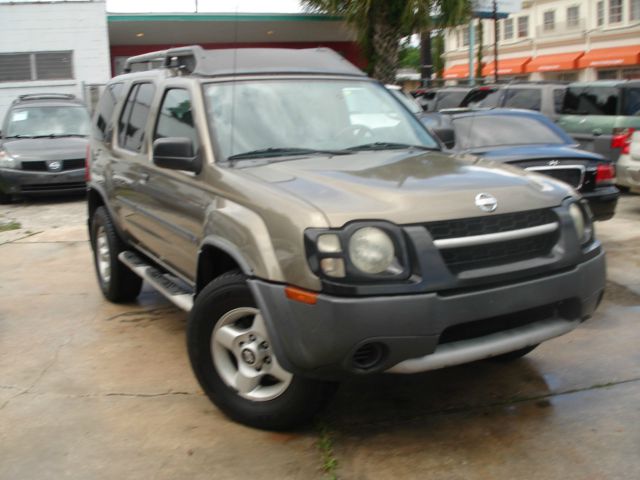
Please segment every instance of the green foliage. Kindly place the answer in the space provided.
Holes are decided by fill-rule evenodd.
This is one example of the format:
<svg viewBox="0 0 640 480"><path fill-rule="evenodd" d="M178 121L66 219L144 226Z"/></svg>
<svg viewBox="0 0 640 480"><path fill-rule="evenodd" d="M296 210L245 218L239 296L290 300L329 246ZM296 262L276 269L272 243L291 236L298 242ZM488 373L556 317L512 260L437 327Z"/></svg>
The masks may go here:
<svg viewBox="0 0 640 480"><path fill-rule="evenodd" d="M475 79L481 79L483 75L482 76L483 62L483 37L484 33L483 24L481 20L482 19L478 19L477 36L477 40L476 40L478 48L477 55L476 66L476 70Z"/></svg>
<svg viewBox="0 0 640 480"><path fill-rule="evenodd" d="M443 57L444 49L444 36L441 30L432 39L432 48L433 70L437 78L441 79L443 75L445 64Z"/></svg>
<svg viewBox="0 0 640 480"><path fill-rule="evenodd" d="M407 44L401 46L399 57L399 66L402 68L409 68L417 70L420 68L420 50L418 47L414 47Z"/></svg>

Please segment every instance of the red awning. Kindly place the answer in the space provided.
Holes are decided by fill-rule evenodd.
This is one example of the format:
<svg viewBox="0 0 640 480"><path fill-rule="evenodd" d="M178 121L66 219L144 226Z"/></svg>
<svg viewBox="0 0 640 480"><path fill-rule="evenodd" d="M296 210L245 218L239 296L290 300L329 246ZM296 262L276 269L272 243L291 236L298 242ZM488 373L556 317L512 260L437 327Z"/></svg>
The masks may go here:
<svg viewBox="0 0 640 480"><path fill-rule="evenodd" d="M450 67L444 70L443 75L443 79L461 79L469 77L469 68L468 64L458 64Z"/></svg>
<svg viewBox="0 0 640 480"><path fill-rule="evenodd" d="M526 65L526 72L538 72L559 71L574 70L578 68L578 61L584 54L584 52L576 52L572 53L567 53L548 55L543 55L536 57Z"/></svg>
<svg viewBox="0 0 640 480"><path fill-rule="evenodd" d="M598 67L606 67L628 65L636 65L640 64L640 45L635 46L615 47L610 48L596 49L587 52L583 57L579 59L578 64L579 68Z"/></svg>
<svg viewBox="0 0 640 480"><path fill-rule="evenodd" d="M498 59L498 75L520 74L524 73L526 64L531 60L531 57L518 57L520 58ZM490 76L494 74L494 62L492 61L484 66L482 70L483 76Z"/></svg>

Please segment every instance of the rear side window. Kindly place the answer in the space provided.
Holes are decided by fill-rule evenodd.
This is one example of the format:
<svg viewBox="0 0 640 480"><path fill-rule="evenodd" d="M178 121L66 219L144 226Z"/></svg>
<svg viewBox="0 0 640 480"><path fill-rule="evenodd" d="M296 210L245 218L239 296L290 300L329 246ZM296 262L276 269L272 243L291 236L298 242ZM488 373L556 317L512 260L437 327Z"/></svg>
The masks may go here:
<svg viewBox="0 0 640 480"><path fill-rule="evenodd" d="M142 152L144 141L144 133L148 118L151 104L155 91L155 87L150 83L142 83L133 86L128 96L122 113L119 122L119 145L124 148L136 152Z"/></svg>
<svg viewBox="0 0 640 480"><path fill-rule="evenodd" d="M188 91L181 89L171 89L166 92L161 106L154 136L154 140L159 138L174 137L185 137L191 139L194 147L198 145L197 133L194 124L192 112L192 103Z"/></svg>
<svg viewBox="0 0 640 480"><path fill-rule="evenodd" d="M625 95L623 107L623 114L630 116L640 116L640 88L630 88L625 90Z"/></svg>
<svg viewBox="0 0 640 480"><path fill-rule="evenodd" d="M440 110L459 107L462 101L466 95L465 91L441 91L436 93L436 104L435 109Z"/></svg>
<svg viewBox="0 0 640 480"><path fill-rule="evenodd" d="M591 115L617 115L619 94L619 89L612 87L606 87L571 87L567 89L564 99L562 113L568 114Z"/></svg>
<svg viewBox="0 0 640 480"><path fill-rule="evenodd" d="M510 108L515 108L539 111L541 110L541 89L526 89L507 89L505 92L505 97L504 106Z"/></svg>
<svg viewBox="0 0 640 480"><path fill-rule="evenodd" d="M100 99L97 110L93 131L93 137L104 142L106 136L112 125L112 115L116 105L120 99L122 95L123 86L122 83L116 83L107 86L104 91Z"/></svg>

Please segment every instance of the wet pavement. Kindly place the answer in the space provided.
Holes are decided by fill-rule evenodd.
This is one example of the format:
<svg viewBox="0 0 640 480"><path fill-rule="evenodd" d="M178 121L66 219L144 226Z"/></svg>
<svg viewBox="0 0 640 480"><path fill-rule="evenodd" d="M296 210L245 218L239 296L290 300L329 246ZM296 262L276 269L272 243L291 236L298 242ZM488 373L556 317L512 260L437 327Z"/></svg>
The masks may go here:
<svg viewBox="0 0 640 480"><path fill-rule="evenodd" d="M380 376L355 379L344 384L315 426L285 435L258 431L229 422L203 395L191 373L184 344L186 314L173 307L147 287L135 305L113 305L103 300L95 281L85 226L85 208L82 200L70 199L0 206L0 225L19 221L20 227L0 234L0 479L203 478L228 479L293 478L395 479L404 478L471 479L640 479L640 196L624 196L615 219L597 225L597 231L608 252L609 284L605 299L594 318L566 336L547 342L523 359L507 364L484 362L413 376Z"/></svg>

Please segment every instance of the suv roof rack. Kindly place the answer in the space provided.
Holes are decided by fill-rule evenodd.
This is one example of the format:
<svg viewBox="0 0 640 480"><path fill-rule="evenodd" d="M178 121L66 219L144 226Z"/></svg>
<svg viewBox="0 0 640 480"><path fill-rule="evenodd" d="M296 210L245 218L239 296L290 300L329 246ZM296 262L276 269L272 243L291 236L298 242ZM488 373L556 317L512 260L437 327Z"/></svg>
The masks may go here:
<svg viewBox="0 0 640 480"><path fill-rule="evenodd" d="M242 75L251 74L315 73L357 76L366 76L366 74L350 63L340 55L331 49L322 47L305 49L267 48L248 48L204 50L201 46L194 45L153 52L128 58L125 63L124 73L130 73L135 64L147 64L150 69L169 68L195 75L210 76Z"/></svg>
<svg viewBox="0 0 640 480"><path fill-rule="evenodd" d="M75 94L53 93L41 93L37 94L27 94L19 95L17 101L31 100L56 99L60 99L71 100L76 99Z"/></svg>

